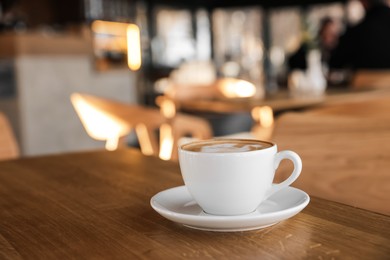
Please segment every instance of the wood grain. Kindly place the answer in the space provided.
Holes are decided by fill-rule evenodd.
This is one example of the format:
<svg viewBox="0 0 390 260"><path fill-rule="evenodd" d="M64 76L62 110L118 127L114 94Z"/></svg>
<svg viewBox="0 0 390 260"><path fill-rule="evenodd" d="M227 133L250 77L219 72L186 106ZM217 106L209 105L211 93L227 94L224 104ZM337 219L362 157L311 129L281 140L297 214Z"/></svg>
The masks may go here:
<svg viewBox="0 0 390 260"><path fill-rule="evenodd" d="M390 89L390 69L374 70L370 69L372 70L361 70L355 71L354 76L352 82L352 87L356 89L373 88L385 88Z"/></svg>
<svg viewBox="0 0 390 260"><path fill-rule="evenodd" d="M390 217L313 197L309 205L303 212L292 218L269 228L250 232L218 233L193 230L167 220L153 211L149 204L150 198L159 191L183 184L178 164L144 156L135 150L125 149L112 152L103 151L60 155L14 160L0 163L0 257L6 259L131 259L135 258L166 259L180 258L223 259L368 259L387 259L390 253Z"/></svg>
<svg viewBox="0 0 390 260"><path fill-rule="evenodd" d="M390 95L386 94L389 92L381 92L384 94L372 98L368 97L362 100L358 98L354 99L349 99L342 101L335 98L331 103L330 101L325 103L320 106L305 111L305 115L306 114L321 116L344 116L360 118L377 118L390 119Z"/></svg>
<svg viewBox="0 0 390 260"><path fill-rule="evenodd" d="M324 115L305 113L290 113L284 115L277 120L273 140L279 144L279 150L290 149L296 151L301 157L303 161L303 170L301 176L293 185L306 191L311 195L390 215L390 177L388 169L390 169L390 121L382 118L356 117L337 115ZM285 178L291 170L289 165L283 164L275 179L279 181Z"/></svg>

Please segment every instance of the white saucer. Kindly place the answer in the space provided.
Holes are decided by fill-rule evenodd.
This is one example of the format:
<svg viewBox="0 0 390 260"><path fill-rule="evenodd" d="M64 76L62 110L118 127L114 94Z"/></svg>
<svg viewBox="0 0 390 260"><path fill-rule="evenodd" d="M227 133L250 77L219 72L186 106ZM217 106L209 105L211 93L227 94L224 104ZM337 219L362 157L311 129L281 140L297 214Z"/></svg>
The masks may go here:
<svg viewBox="0 0 390 260"><path fill-rule="evenodd" d="M255 212L246 215L234 216L218 216L206 214L202 210L193 199L185 186L180 186L160 192L151 198L151 206L162 216L170 220L192 228L211 231L219 231L223 232L242 231L259 229L273 225L281 221L289 218L297 214L308 205L310 198L308 194L296 188L288 187L274 194L260 205Z"/></svg>

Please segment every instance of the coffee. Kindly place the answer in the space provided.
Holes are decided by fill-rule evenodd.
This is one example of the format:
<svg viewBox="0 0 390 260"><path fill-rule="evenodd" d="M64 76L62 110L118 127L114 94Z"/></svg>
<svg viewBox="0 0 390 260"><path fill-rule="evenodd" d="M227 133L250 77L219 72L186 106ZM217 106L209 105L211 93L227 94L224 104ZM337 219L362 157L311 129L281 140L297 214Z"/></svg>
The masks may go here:
<svg viewBox="0 0 390 260"><path fill-rule="evenodd" d="M217 138L217 139L194 142L183 145L179 147L179 163L184 182L189 192L196 202L207 214L228 216L248 214L255 211L262 202L280 190L292 184L299 175L301 171L302 165L301 160L297 154L291 151L285 151L277 152L277 145L272 143L257 140ZM276 184L272 184L275 174L275 170L283 159L288 159L292 161L294 165L294 169L291 175L283 182Z"/></svg>
<svg viewBox="0 0 390 260"><path fill-rule="evenodd" d="M265 149L273 146L273 144L266 142L255 140L244 140L236 139L238 140L226 139L215 139L206 141L187 144L182 146L182 149L187 151L209 153L227 153L246 152Z"/></svg>

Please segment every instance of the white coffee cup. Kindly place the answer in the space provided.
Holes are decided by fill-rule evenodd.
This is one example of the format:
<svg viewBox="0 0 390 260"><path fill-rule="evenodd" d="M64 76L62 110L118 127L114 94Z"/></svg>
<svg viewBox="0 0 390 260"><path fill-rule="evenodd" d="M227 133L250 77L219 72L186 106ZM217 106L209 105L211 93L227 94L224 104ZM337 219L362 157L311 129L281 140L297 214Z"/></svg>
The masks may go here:
<svg viewBox="0 0 390 260"><path fill-rule="evenodd" d="M256 140L236 139L211 139L213 140L198 141L185 144L179 147L179 160L182 176L186 186L194 199L198 204L206 213L216 215L224 215L228 216L248 214L255 211L261 203L273 194L290 185L297 179L301 172L302 168L302 163L300 158L295 152L289 151L285 151L277 152L277 145L273 143ZM292 161L294 165L294 169L291 175L284 181L278 184L273 184L274 175L276 170L283 159L288 159Z"/></svg>

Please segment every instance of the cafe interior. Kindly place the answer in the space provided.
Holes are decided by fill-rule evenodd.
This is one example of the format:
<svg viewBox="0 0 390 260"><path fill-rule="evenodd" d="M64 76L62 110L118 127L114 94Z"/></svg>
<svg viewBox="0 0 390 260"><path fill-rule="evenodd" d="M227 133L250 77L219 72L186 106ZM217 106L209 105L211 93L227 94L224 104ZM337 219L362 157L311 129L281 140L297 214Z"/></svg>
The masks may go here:
<svg viewBox="0 0 390 260"><path fill-rule="evenodd" d="M303 163L302 175L291 185L314 197L363 210L382 218L378 225L387 226L380 238L388 245L372 251L389 255L390 183L390 23L390 18L377 19L380 29L366 29L367 36L354 35L352 47L347 47L347 34L370 17L368 3L380 3L385 8L390 8L390 1L328 0L282 0L278 1L256 0L196 0L188 1L166 0L77 0L62 1L41 0L0 0L0 172L17 163L36 166L39 160L56 161L57 156L68 156L81 163L77 156L101 151L110 158L121 151L131 150L133 158L149 158L151 167L160 168L170 165L179 173L177 146L188 142L217 138L255 139L277 143L279 150L290 149L298 153ZM277 171L274 182L284 181L291 171L292 165L284 161ZM342 64L335 57L337 53L353 58ZM366 66L360 62L365 56L371 63ZM347 257L353 251L343 250Z"/></svg>

